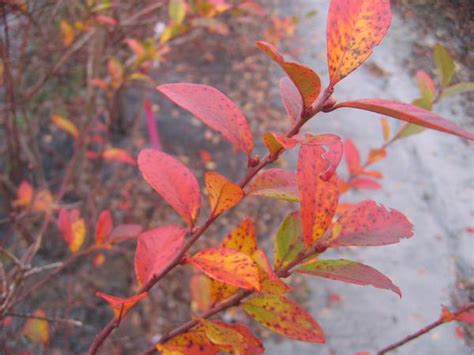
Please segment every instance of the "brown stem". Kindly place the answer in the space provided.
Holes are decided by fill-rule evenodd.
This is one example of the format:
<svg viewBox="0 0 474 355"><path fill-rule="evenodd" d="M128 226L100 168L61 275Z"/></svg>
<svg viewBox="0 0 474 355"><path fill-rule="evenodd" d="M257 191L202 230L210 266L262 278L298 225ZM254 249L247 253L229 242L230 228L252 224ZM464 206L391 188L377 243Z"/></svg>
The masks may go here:
<svg viewBox="0 0 474 355"><path fill-rule="evenodd" d="M209 227L220 215L212 216L212 213L203 226L197 229L191 236L189 240L176 256L164 270L155 276L145 285L137 293L148 291L154 286L170 271L180 264L184 255ZM327 88L321 96L309 110L303 110L300 119L290 131L285 135L290 138L298 133L303 125L312 117L313 117L321 111L327 99L331 96L333 91L331 88ZM106 339L119 325L113 318L96 336L88 351L88 355L94 355L98 350ZM240 187L245 187L256 174L265 167L278 159L282 151L274 155L267 154L260 162L257 166L249 169L246 175L239 184ZM232 302L228 303L224 301L225 307L221 309L222 303L214 307L220 309L216 312L233 306ZM231 299L232 300L240 302L240 300ZM214 311L213 307L209 312ZM191 320L188 324L193 324Z"/></svg>
<svg viewBox="0 0 474 355"><path fill-rule="evenodd" d="M452 319L446 319L442 314L439 319L432 323L426 326L414 333L388 346L377 352L377 355L382 355L399 347L427 333L433 329L445 323L452 321L457 317L463 313L468 311L474 308L474 303L469 303L453 313Z"/></svg>

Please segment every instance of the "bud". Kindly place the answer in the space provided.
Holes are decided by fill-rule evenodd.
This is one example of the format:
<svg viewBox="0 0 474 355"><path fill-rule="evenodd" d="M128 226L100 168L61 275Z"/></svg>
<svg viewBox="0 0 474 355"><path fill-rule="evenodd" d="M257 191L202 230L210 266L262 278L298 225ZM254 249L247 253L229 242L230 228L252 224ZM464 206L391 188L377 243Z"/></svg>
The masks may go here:
<svg viewBox="0 0 474 355"><path fill-rule="evenodd" d="M322 108L322 112L330 112L333 107L335 106L336 102L336 100L331 96L324 102Z"/></svg>
<svg viewBox="0 0 474 355"><path fill-rule="evenodd" d="M260 163L260 159L259 155L255 155L255 156L249 158L248 163L248 167L250 167L252 168L256 166Z"/></svg>

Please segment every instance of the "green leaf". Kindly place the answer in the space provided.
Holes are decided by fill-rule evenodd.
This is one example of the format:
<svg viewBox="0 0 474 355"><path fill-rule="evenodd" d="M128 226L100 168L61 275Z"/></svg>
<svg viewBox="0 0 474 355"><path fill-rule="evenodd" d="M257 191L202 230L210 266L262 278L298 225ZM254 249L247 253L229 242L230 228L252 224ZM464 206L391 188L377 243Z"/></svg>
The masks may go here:
<svg viewBox="0 0 474 355"><path fill-rule="evenodd" d="M474 82L461 82L448 87L443 91L442 96L443 97L447 97L455 95L469 92L474 91Z"/></svg>
<svg viewBox="0 0 474 355"><path fill-rule="evenodd" d="M400 130L398 134L398 139L401 139L409 137L415 135L424 131L425 129L424 127L414 124L408 123L403 126Z"/></svg>
<svg viewBox="0 0 474 355"><path fill-rule="evenodd" d="M445 87L451 83L454 73L455 67L453 59L447 50L441 44L437 44L434 46L434 50L433 54L442 86Z"/></svg>
<svg viewBox="0 0 474 355"><path fill-rule="evenodd" d="M170 0L169 5L168 12L169 10L169 16L172 22L176 25L180 25L184 21L186 14L186 12L184 0Z"/></svg>
<svg viewBox="0 0 474 355"><path fill-rule="evenodd" d="M282 335L295 339L308 342L321 343L325 343L325 338L322 330L318 323L303 309L298 305L292 301L282 296L266 294L262 293L254 296L244 301L243 306L244 311L251 317L264 326Z"/></svg>
<svg viewBox="0 0 474 355"><path fill-rule="evenodd" d="M364 286L369 285L373 286L377 288L386 289L390 290L401 296L400 289L387 277L372 267L350 260L338 259L340 260L322 260L301 266L295 271L300 273L312 275L321 277Z"/></svg>
<svg viewBox="0 0 474 355"><path fill-rule="evenodd" d="M277 269L284 267L294 260L300 252L304 252L304 246L301 225L301 219L298 211L294 211L286 217L280 226L275 239L274 252L274 264Z"/></svg>

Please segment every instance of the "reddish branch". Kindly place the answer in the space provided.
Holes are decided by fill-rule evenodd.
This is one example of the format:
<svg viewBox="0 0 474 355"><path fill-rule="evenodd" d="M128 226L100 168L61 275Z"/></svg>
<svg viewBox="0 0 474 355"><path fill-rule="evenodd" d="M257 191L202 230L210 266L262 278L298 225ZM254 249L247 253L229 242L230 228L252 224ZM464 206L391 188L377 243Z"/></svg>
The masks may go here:
<svg viewBox="0 0 474 355"><path fill-rule="evenodd" d="M427 333L441 325L448 322L455 320L459 316L464 313L470 311L468 310L474 309L474 303L469 303L456 311L456 312L452 313L452 317L448 318L448 319L443 315L436 321L426 326L414 333L386 347L379 351L376 355L382 355L399 347Z"/></svg>
<svg viewBox="0 0 474 355"><path fill-rule="evenodd" d="M157 274L145 285L135 294L138 294L148 291L153 287L170 271L180 264L186 253L220 215L209 217L204 224L192 233L188 241L164 270ZM321 96L319 100L314 104L308 112L304 112L299 120L286 135L291 137L297 134L306 122L317 114L322 111L324 105L333 93L332 88L327 88ZM107 323L107 324L96 336L88 351L88 355L95 355L103 343L112 332L116 328L120 325L121 320L114 318ZM276 154L265 156L255 167L251 167L244 178L239 184L240 187L244 188L258 172L268 165L276 161L282 152L282 150ZM236 294L241 296L241 299L237 296L232 297L205 313L202 317L207 318L223 310L238 304L242 299L250 294L247 290ZM187 330L195 325L194 321L190 321L168 334L173 334L178 331L181 332ZM287 276L288 269L284 274ZM168 335L168 339L172 337Z"/></svg>

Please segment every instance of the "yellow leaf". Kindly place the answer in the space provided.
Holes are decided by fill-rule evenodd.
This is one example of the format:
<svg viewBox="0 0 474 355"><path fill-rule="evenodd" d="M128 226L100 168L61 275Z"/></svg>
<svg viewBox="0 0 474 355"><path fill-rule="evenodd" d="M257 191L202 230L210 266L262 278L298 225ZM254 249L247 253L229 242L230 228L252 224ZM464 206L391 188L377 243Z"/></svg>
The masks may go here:
<svg viewBox="0 0 474 355"><path fill-rule="evenodd" d="M48 343L49 339L49 325L46 320L31 318L26 323L23 328L22 334L27 337L34 343L38 344L42 344L44 345ZM45 317L46 315L44 311L38 308L33 314L34 316L39 317Z"/></svg>
<svg viewBox="0 0 474 355"><path fill-rule="evenodd" d="M123 83L124 75L124 70L122 64L117 60L118 59L112 58L108 60L107 68L108 72L111 78L111 84L112 88L116 89L120 87Z"/></svg>
<svg viewBox="0 0 474 355"><path fill-rule="evenodd" d="M52 122L61 129L75 138L73 139L78 139L79 135L79 132L75 124L70 120L62 116L58 115L52 115L51 118Z"/></svg>

